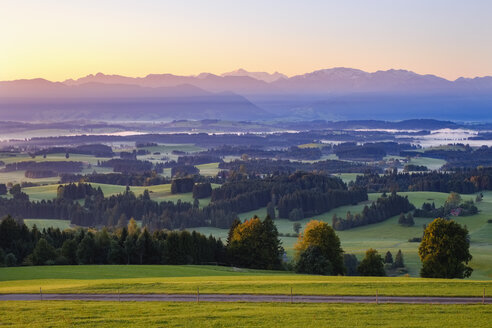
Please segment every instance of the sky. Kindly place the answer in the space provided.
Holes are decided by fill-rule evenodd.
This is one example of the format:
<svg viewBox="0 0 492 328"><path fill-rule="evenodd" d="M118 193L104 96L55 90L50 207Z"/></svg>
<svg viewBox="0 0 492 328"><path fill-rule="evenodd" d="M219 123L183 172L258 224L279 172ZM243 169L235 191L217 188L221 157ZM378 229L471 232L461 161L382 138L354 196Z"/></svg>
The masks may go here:
<svg viewBox="0 0 492 328"><path fill-rule="evenodd" d="M450 79L461 76L470 77L492 75L492 0L457 0L305 0L301 1L253 0L141 0L137 1L119 0L0 0L0 80L8 80L40 77L56 81L83 76L99 72L132 76L144 76L150 73L169 73L183 75L193 75L202 72L221 73L241 68L253 71L281 72L290 76L330 67L349 67L372 71L391 69L407 69L423 74L434 74Z"/></svg>

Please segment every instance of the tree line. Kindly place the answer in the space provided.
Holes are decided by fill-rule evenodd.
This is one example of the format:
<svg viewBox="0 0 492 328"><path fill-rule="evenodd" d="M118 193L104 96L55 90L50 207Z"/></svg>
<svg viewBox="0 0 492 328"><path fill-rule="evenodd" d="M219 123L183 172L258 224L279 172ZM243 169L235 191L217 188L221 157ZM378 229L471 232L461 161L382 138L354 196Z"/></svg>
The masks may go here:
<svg viewBox="0 0 492 328"><path fill-rule="evenodd" d="M327 174L342 173L358 173L375 172L380 173L382 172L381 168L360 163L336 160L330 160L318 161L310 163L286 160L260 159L251 159L247 160L238 160L220 163L218 168L238 171L242 170L249 175L266 174L270 175L287 174L291 174L297 171L314 172L312 171L323 172Z"/></svg>
<svg viewBox="0 0 492 328"><path fill-rule="evenodd" d="M255 210L271 203L278 206L281 213L290 212L295 208L305 211L306 215L321 213L334 207L353 203L367 198L366 191L355 189L349 191L341 179L320 174L298 172L292 175L284 175L265 179L230 181L211 191L211 203L200 208L197 199L193 204L179 201L175 204L171 202L158 202L151 200L148 190L138 197L128 189L123 193L105 198L102 190L96 190L81 183L60 188L57 198L52 200L30 201L28 195L16 189L11 199L0 198L0 215L11 215L21 217L70 220L74 224L81 226L117 226L132 218L140 221L151 229L176 229L205 226L228 228L239 213ZM196 198L207 195L212 187L204 186L196 186L195 193ZM187 186L186 192L192 191L195 184L190 177ZM176 184L183 179L176 179L174 185L173 192L183 192ZM74 200L84 199L82 203Z"/></svg>
<svg viewBox="0 0 492 328"><path fill-rule="evenodd" d="M417 191L427 191L442 192L446 193L455 192L462 194L470 194L485 190L492 190L492 168L487 168L467 169L457 170L453 172L438 172L436 171L410 174L408 173L394 173L382 175L374 174L366 174L358 176L353 184L355 186L363 186L367 188L368 192Z"/></svg>
<svg viewBox="0 0 492 328"><path fill-rule="evenodd" d="M43 265L56 264L60 265L75 264L207 264L214 263L227 264L227 258L226 248L220 240L211 236L207 237L196 232L174 232L159 230L150 233L148 229L140 229L134 220L129 221L128 226L111 231L104 229L98 231L83 229L69 229L62 231L57 228L51 228L40 230L35 227L29 230L23 222L18 222L10 217L5 217L0 224L0 264L21 265Z"/></svg>
<svg viewBox="0 0 492 328"><path fill-rule="evenodd" d="M39 150L34 153L36 155L42 155L45 157L49 154L67 153L76 154L92 155L96 157L113 157L114 153L111 147L103 144L84 144L86 145L81 145L74 147L50 147Z"/></svg>
<svg viewBox="0 0 492 328"><path fill-rule="evenodd" d="M105 161L98 161L98 166L103 167L108 167L113 168L113 172L132 173L139 173L148 172L153 170L158 173L162 173L162 164L160 165L154 164L149 161L145 161L134 159L122 159L115 158Z"/></svg>
<svg viewBox="0 0 492 328"><path fill-rule="evenodd" d="M361 213L353 214L348 211L345 219L339 217L335 214L332 219L332 225L335 230L345 230L370 224L381 222L401 213L405 213L414 210L414 206L409 201L407 196L403 197L394 193L389 196L384 196L379 198L369 206L366 205Z"/></svg>
<svg viewBox="0 0 492 328"><path fill-rule="evenodd" d="M21 191L20 187L11 189L12 198L0 198L0 215L13 215L13 217L55 219L68 220L73 224L86 227L103 226L111 227L124 225L132 218L142 222L142 224L152 230L161 229L179 229L192 227L209 226L224 228L228 228L237 216L236 212L232 211L228 202L208 205L202 208L198 208L198 200L193 203L165 201L159 203L150 199L150 193L146 189L142 195L137 196L128 188L121 194L105 197L100 187L96 189L88 185L79 183L76 188L74 184L60 187L58 191L58 197L52 200L30 201L29 196ZM77 200L83 199L82 204ZM79 198L83 193L85 197Z"/></svg>
<svg viewBox="0 0 492 328"><path fill-rule="evenodd" d="M33 172L38 171L47 171L56 172L57 175L63 173L80 172L84 167L83 163L78 161L52 161L46 162L26 161L21 162L17 162L11 163L6 164L2 171L5 172L23 171L24 170Z"/></svg>
<svg viewBox="0 0 492 328"><path fill-rule="evenodd" d="M278 207L280 218L289 218L290 213L294 210L302 210L303 214L299 219L309 216L322 213L339 206L356 203L367 199L367 192L361 188L354 188L348 189L341 179L320 173L313 173L297 172L290 175L279 175L262 179L246 178L239 180L230 180L212 191L211 201L216 204L220 204L231 211L238 213L251 211L266 206L270 203Z"/></svg>
<svg viewBox="0 0 492 328"><path fill-rule="evenodd" d="M283 259L284 251L275 225L270 217L261 220L256 216L242 223L236 219L230 227L226 245L219 239L205 236L195 232L173 232L157 230L151 234L147 228L140 229L134 219L130 220L127 226L113 230L68 229L63 231L57 228L44 229L40 231L34 226L31 230L22 222L7 216L0 223L0 265L13 266L17 265L88 264L208 264L212 263L260 269L293 269L300 273L328 275L342 275L385 276L388 270L404 270L403 253L399 250L394 261L389 250L383 258L375 249L369 249L360 263L353 254L344 254L340 241L333 228L324 222L313 220L308 223L295 244L296 255L291 267ZM420 273L422 277L437 278L465 278L470 276L473 270L468 264L473 259L469 251L470 242L467 229L452 221L439 218L426 227L419 249L419 255L423 265Z"/></svg>
<svg viewBox="0 0 492 328"><path fill-rule="evenodd" d="M366 201L368 198L367 192L363 189L341 190L327 190L325 193L315 189L309 190L299 190L280 197L277 206L280 219L281 218L286 218L294 221L324 213L332 209L345 205L356 204L362 201Z"/></svg>

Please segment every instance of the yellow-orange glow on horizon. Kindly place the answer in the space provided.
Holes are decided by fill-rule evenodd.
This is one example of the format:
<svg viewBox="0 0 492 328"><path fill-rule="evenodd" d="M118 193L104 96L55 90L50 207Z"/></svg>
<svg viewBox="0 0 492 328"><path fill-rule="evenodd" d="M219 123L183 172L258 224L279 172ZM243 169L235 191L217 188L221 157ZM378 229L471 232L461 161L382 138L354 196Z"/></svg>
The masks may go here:
<svg viewBox="0 0 492 328"><path fill-rule="evenodd" d="M256 71L278 71L288 75L300 74L318 69L341 66L373 71L381 69L399 68L439 75L452 80L460 76L475 76L492 75L492 20L489 16L492 11L492 1L475 1L471 4L452 0L399 2L382 0L368 2L360 0L343 3L339 1L257 1L151 1L53 1L23 1L3 0L0 12L0 80L41 77L57 81L100 72L133 76L143 76L150 73L169 73L183 75L193 75L203 72L220 73L240 68Z"/></svg>

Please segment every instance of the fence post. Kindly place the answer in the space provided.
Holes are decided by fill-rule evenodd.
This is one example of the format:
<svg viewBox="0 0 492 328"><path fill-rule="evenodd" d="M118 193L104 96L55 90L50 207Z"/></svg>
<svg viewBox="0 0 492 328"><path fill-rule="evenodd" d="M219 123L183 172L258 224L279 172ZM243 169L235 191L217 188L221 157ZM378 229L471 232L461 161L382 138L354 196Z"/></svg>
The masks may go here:
<svg viewBox="0 0 492 328"><path fill-rule="evenodd" d="M378 297L378 288L376 291L376 304L379 304Z"/></svg>
<svg viewBox="0 0 492 328"><path fill-rule="evenodd" d="M120 291L118 288L118 301L121 302L120 297Z"/></svg>
<svg viewBox="0 0 492 328"><path fill-rule="evenodd" d="M199 303L199 287L197 287L197 303Z"/></svg>
<svg viewBox="0 0 492 328"><path fill-rule="evenodd" d="M485 288L483 288L482 303L483 304L485 304Z"/></svg>
<svg viewBox="0 0 492 328"><path fill-rule="evenodd" d="M40 300L43 301L42 289L40 286Z"/></svg>
<svg viewBox="0 0 492 328"><path fill-rule="evenodd" d="M291 286L290 291L290 302L292 305L293 301L293 289Z"/></svg>

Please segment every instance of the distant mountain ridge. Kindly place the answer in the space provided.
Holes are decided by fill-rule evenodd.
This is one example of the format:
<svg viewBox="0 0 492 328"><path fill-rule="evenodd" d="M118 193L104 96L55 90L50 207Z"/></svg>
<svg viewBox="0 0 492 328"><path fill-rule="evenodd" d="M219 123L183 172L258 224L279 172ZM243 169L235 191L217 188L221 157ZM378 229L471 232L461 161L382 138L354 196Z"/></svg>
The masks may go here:
<svg viewBox="0 0 492 328"><path fill-rule="evenodd" d="M74 88L65 88L63 92L69 95L77 93L76 89L82 90L84 85L89 84L119 85L123 93L129 92L134 96L139 92L144 95L165 96L169 92L174 92L174 96L189 96L193 94L202 95L206 93L232 92L243 95L285 94L333 94L376 92L425 93L438 92L442 93L453 92L492 92L492 77L461 78L451 81L431 74L423 75L410 71L390 69L385 71L377 71L372 73L350 68L336 67L288 77L282 73L250 72L242 69L217 75L205 72L195 76L182 76L170 74L150 74L144 77L130 77L119 75L108 75L101 73L93 74L77 79L69 79L62 82L52 82L42 79L20 80L0 82L0 97L14 97L18 88L20 96L28 96L32 93L29 88L39 89L41 93L51 92L57 88L61 89L65 86ZM160 90L152 91L145 89L128 89L128 85L137 86L143 88L177 88L173 90Z"/></svg>
<svg viewBox="0 0 492 328"><path fill-rule="evenodd" d="M402 92L444 92L457 90L466 91L492 91L492 77L461 78L451 81L435 75L428 74L422 75L411 71L391 69L385 71L381 70L371 73L357 69L340 67L323 69L304 74L289 77L281 73L251 72L241 69L217 75L209 73L202 73L196 76L181 76L169 74L150 74L144 77L135 78L118 75L107 75L100 73L80 78L76 80L71 79L61 82L66 85L78 85L90 82L112 84L133 84L145 87L168 87L183 84L192 85L210 92L219 92L228 91L243 94L295 93L310 94L326 93L379 92L383 91Z"/></svg>
<svg viewBox="0 0 492 328"><path fill-rule="evenodd" d="M288 79L288 77L284 74L278 72L270 73L272 74L265 72L250 72L243 69L239 69L234 71L228 72L222 74L220 75L224 77L227 76L249 76L249 77L269 83L282 79Z"/></svg>
<svg viewBox="0 0 492 328"><path fill-rule="evenodd" d="M337 67L289 77L279 73L251 72L241 69L219 75L204 73L194 76L181 76L170 74L150 74L144 77L130 77L119 75L93 74L77 79L54 82L39 78L0 82L0 119L24 120L45 119L54 113L65 119L151 120L193 119L266 120L399 120L413 118L440 119L466 121L492 121L492 77L461 78L451 81L435 75L424 75L405 70L392 70L370 72L349 68Z"/></svg>

